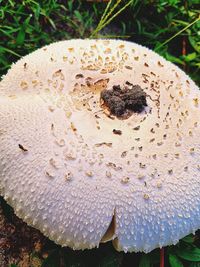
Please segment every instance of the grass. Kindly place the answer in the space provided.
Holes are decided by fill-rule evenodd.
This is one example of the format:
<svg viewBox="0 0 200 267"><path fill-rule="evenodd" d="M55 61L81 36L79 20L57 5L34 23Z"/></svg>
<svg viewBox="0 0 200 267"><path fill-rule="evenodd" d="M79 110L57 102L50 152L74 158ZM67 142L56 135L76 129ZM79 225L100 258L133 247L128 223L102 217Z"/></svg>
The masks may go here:
<svg viewBox="0 0 200 267"><path fill-rule="evenodd" d="M121 38L136 42L146 46L154 50L183 69L197 84L200 84L200 25L198 5L198 0L183 1L179 0L160 0L128 1L120 0L105 2L97 2L74 0L63 1L55 0L46 0L42 1L26 0L15 1L11 0L0 1L0 76L6 73L12 62L16 61L23 56L33 51L42 46L58 40L62 40L74 38ZM69 249L62 248L48 241L47 246L48 255L45 259L41 253L33 250L31 254L32 259L41 263L37 266L58 267L56 266L115 267L121 266L126 267L130 266L139 267L154 267L159 266L159 251L158 249L146 255L142 253L117 253L110 244L101 245L99 249L82 252L75 252ZM177 267L200 267L200 235L198 234L188 236L182 240L175 246L170 246L165 249L166 258L165 256L166 266ZM4 212L10 208L4 203ZM13 263L9 266L18 266Z"/></svg>

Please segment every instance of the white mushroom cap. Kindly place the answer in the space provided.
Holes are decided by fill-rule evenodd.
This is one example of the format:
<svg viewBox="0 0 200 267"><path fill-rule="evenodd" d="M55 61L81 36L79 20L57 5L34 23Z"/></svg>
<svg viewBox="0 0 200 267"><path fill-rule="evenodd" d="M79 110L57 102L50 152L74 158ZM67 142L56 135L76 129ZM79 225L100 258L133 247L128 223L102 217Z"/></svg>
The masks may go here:
<svg viewBox="0 0 200 267"><path fill-rule="evenodd" d="M55 43L40 49L26 56L13 65L0 84L0 193L14 209L16 214L26 222L39 230L60 245L80 249L97 247L101 241L112 240L117 250L149 252L155 248L177 243L179 239L200 228L200 167L199 163L200 153L200 93L197 87L184 72L155 53L144 47L130 42L111 40L69 40ZM140 113L134 113L126 119L120 119L115 116L108 116L100 102L100 94L103 89L111 89L113 85L124 85L127 81L135 85L140 85L147 95L147 107Z"/></svg>

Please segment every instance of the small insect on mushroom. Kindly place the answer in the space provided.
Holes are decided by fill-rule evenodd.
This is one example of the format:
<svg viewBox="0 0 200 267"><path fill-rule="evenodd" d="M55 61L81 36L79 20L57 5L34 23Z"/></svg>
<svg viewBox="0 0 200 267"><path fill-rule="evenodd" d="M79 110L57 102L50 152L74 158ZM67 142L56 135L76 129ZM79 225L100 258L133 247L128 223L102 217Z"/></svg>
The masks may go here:
<svg viewBox="0 0 200 267"><path fill-rule="evenodd" d="M29 150L27 149L23 146L24 145L19 144L18 143L19 148L24 152L27 152Z"/></svg>

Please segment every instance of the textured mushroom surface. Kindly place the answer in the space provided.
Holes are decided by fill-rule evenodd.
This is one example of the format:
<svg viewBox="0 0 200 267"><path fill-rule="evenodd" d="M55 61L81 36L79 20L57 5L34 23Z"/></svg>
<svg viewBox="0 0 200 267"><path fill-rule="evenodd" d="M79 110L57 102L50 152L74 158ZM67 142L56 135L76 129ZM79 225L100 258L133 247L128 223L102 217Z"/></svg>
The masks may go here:
<svg viewBox="0 0 200 267"><path fill-rule="evenodd" d="M14 209L16 214L30 225L38 229L56 243L76 249L92 248L111 239L116 249L127 251L142 251L149 252L155 248L177 243L179 239L200 228L200 105L200 93L196 85L178 68L147 48L129 42L112 40L69 40L55 43L40 49L26 56L14 64L0 83L0 193ZM109 90L118 85L122 87L140 86L147 97L142 112L133 112L126 117L121 118L114 115L105 107L100 97L102 90Z"/></svg>

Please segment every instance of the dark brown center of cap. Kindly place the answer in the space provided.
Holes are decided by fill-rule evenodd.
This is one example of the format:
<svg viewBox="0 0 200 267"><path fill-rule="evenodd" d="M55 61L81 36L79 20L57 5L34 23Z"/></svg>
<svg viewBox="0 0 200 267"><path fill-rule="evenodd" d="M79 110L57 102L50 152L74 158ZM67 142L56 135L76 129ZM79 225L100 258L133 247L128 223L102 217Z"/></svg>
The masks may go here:
<svg viewBox="0 0 200 267"><path fill-rule="evenodd" d="M139 85L134 85L128 82L125 83L128 85L123 88L120 87L120 85L116 85L110 90L103 90L101 93L101 98L103 101L105 106L110 110L111 114L118 117L122 117L126 114L132 112L139 113L143 111L145 106L147 106L146 98L146 94L143 90Z"/></svg>

